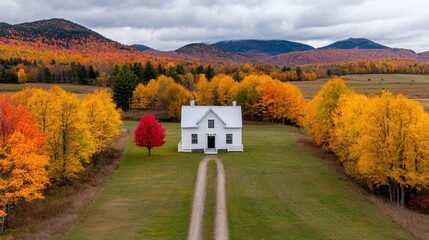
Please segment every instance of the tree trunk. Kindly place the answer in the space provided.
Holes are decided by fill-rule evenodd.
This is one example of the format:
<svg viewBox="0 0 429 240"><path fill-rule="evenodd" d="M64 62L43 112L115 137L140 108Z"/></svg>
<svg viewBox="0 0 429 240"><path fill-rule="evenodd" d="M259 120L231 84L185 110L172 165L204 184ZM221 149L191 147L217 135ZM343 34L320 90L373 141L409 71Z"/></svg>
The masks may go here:
<svg viewBox="0 0 429 240"><path fill-rule="evenodd" d="M393 202L393 195L392 191L393 193L392 185L389 179L389 184L388 185L389 189L389 193L390 201Z"/></svg>
<svg viewBox="0 0 429 240"><path fill-rule="evenodd" d="M403 207L405 204L405 190L404 186L401 186L400 188L401 192L401 196L400 203Z"/></svg>
<svg viewBox="0 0 429 240"><path fill-rule="evenodd" d="M395 189L396 187L396 201L397 205L399 205L400 197L399 184L396 184Z"/></svg>
<svg viewBox="0 0 429 240"><path fill-rule="evenodd" d="M1 221L0 232L3 232L4 230L5 223L6 219L4 215L2 218L1 216ZM3 205L4 210L5 209L7 215L7 203Z"/></svg>
<svg viewBox="0 0 429 240"><path fill-rule="evenodd" d="M148 151L150 157L151 155L151 148L148 148Z"/></svg>
<svg viewBox="0 0 429 240"><path fill-rule="evenodd" d="M6 215L7 213L6 218L6 220L9 224L10 220L10 203L9 200L6 204Z"/></svg>

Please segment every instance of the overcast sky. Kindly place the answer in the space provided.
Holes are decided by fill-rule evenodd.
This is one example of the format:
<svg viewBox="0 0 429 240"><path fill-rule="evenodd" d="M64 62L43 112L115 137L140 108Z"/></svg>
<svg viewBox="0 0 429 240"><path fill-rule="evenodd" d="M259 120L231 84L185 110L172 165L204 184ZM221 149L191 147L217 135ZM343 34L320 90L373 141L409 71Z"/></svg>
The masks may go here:
<svg viewBox="0 0 429 240"><path fill-rule="evenodd" d="M220 40L243 39L282 39L307 43L317 48L350 37L364 37L391 47L408 48L418 52L429 51L429 1L421 0L269 0L176 0L172 1L158 0L0 0L0 22L19 23L52 18L63 18L83 25L113 40L126 44L143 44L156 49L165 50L174 50L188 43L199 42L213 43Z"/></svg>

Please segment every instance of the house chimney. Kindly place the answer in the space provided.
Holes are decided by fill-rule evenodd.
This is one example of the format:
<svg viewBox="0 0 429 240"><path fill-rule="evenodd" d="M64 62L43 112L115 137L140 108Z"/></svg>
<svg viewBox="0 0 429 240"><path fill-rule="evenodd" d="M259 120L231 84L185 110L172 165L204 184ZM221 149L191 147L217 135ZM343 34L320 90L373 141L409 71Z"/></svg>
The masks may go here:
<svg viewBox="0 0 429 240"><path fill-rule="evenodd" d="M193 107L195 106L195 101L193 100L190 101L190 106Z"/></svg>
<svg viewBox="0 0 429 240"><path fill-rule="evenodd" d="M232 104L232 106L237 106L237 105L236 101L233 101Z"/></svg>

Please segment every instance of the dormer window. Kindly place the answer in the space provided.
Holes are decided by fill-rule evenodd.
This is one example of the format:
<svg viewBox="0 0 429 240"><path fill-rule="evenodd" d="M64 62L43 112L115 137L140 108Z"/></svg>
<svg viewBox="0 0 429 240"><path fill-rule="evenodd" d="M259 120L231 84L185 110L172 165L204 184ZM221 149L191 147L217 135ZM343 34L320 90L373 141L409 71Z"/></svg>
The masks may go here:
<svg viewBox="0 0 429 240"><path fill-rule="evenodd" d="M213 119L209 119L208 122L208 128L214 128L214 120Z"/></svg>

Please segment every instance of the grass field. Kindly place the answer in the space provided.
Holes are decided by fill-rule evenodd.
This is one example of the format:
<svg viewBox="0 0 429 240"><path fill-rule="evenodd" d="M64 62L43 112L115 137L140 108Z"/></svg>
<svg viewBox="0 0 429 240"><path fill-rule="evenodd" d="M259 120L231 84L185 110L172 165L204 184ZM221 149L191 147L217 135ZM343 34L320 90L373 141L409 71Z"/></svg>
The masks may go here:
<svg viewBox="0 0 429 240"><path fill-rule="evenodd" d="M410 98L417 99L429 99L429 75L417 75L395 74L365 74L361 75L353 75L341 76L346 82L349 87L354 88L357 92L367 94L380 94L382 90L388 90L395 94L403 94ZM306 99L311 99L321 88L324 83L326 83L328 79L318 79L313 81L297 82L291 82L300 88Z"/></svg>
<svg viewBox="0 0 429 240"><path fill-rule="evenodd" d="M196 179L198 166L201 155L191 154L177 154L178 137L180 129L177 124L165 123L167 131L166 147L152 149L152 156L148 158L146 149L135 147L131 136L129 146L124 154L124 158L119 168L105 188L92 204L88 207L78 223L66 234L65 239L186 239L193 196L194 183ZM137 122L126 122L127 127L134 129Z"/></svg>
<svg viewBox="0 0 429 240"><path fill-rule="evenodd" d="M39 83L35 83L13 84L6 84L0 83L0 93L5 92L13 92L20 91L21 89L29 87L30 88L39 88L48 89L56 85L60 86L64 89L73 93L80 94L85 94L94 92L97 89L103 88L103 87L85 85L65 84L55 84ZM106 89L111 89L109 88L104 88Z"/></svg>
<svg viewBox="0 0 429 240"><path fill-rule="evenodd" d="M231 239L414 239L397 224L383 214L361 194L346 182L338 179L332 172L327 162L314 156L296 142L294 137L299 132L296 128L279 125L246 125L243 129L245 149L245 153L223 153L218 155L225 165L226 177L228 216ZM153 150L153 156L148 157L145 149L135 147L131 140L120 167L105 188L80 218L79 222L66 234L65 239L186 239L199 160L203 158L203 154L176 153L180 129L178 123L163 123L167 130L167 146ZM209 163L208 187L205 222L213 220L214 192L215 166ZM204 232L205 239L212 239L210 226ZM126 125L131 128L135 127L135 122L127 122ZM213 221L204 225L213 225Z"/></svg>

